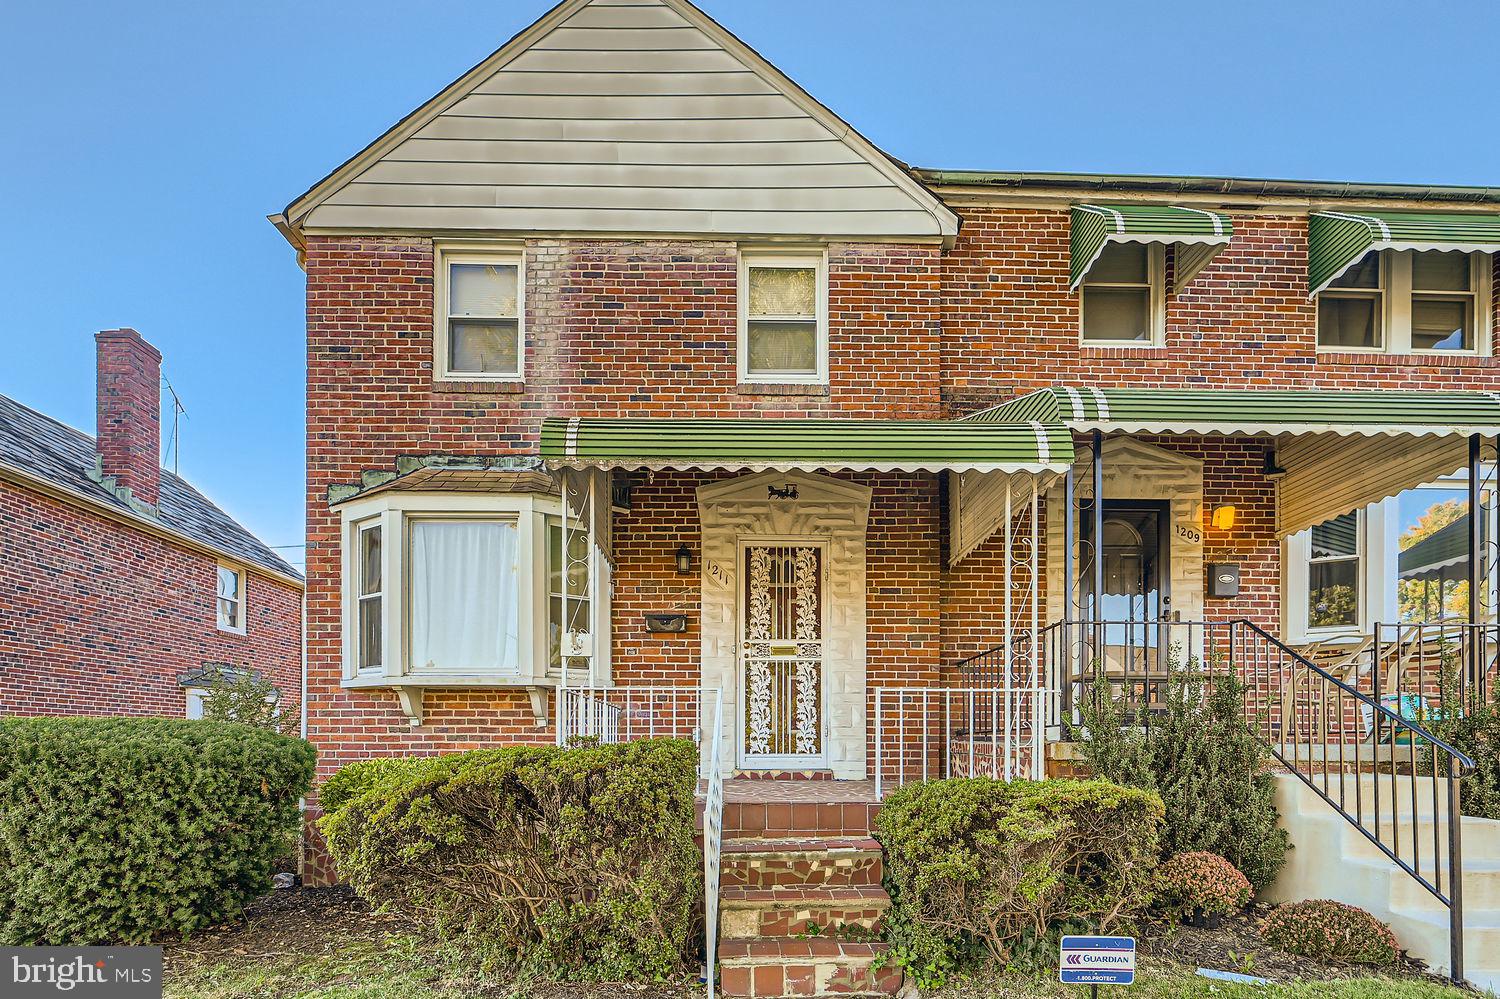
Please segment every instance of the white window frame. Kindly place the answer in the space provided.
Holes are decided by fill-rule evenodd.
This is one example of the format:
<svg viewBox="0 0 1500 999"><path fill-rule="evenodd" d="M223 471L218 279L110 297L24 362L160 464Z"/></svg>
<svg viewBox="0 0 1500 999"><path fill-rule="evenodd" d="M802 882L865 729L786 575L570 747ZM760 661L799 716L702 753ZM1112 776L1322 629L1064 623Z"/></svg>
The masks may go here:
<svg viewBox="0 0 1500 999"><path fill-rule="evenodd" d="M243 568L220 561L216 566L215 581L215 598L214 603L216 623L219 631L243 636L247 630L247 600L248 574ZM228 571L237 577L238 597L234 602L237 608L237 622L227 623L220 606L221 601L225 599L220 589L220 573Z"/></svg>
<svg viewBox="0 0 1500 999"><path fill-rule="evenodd" d="M353 646L350 653L356 672L382 672L388 652L384 630L386 597L389 586L385 576L384 553L387 541L383 519L376 517L355 523L350 534L351 544L350 558L353 625ZM381 662L367 666L360 662L360 645L363 636L360 624L361 612L365 602L377 598L381 601ZM363 592L363 573L364 533L371 530L380 532L381 569L380 588L377 592L369 594Z"/></svg>
<svg viewBox="0 0 1500 999"><path fill-rule="evenodd" d="M434 323L433 327L434 363L435 380L469 382L482 381L519 383L525 380L527 355L526 288L526 263L524 249L518 246L465 243L448 244L440 243L434 247ZM518 360L516 373L507 373L454 371L449 366L449 342L450 324L449 279L450 267L455 264L512 265L517 268L517 316Z"/></svg>
<svg viewBox="0 0 1500 999"><path fill-rule="evenodd" d="M737 377L741 384L804 384L823 385L829 382L829 304L828 263L826 251L755 249L742 248L738 255L737 294ZM748 353L749 303L749 273L752 268L814 268L816 272L816 371L811 373L763 373L750 371ZM806 317L757 316L756 321L773 321L782 317L792 321L805 321Z"/></svg>
<svg viewBox="0 0 1500 999"><path fill-rule="evenodd" d="M1086 275L1078 290L1078 342L1083 347L1114 347L1149 348L1160 347L1165 344L1166 332L1165 245L1161 243L1144 243L1146 249L1149 309L1148 322L1150 336L1144 340L1093 339L1085 337L1086 321L1084 302L1086 288L1119 288L1136 289L1143 286L1136 283L1102 282L1091 281Z"/></svg>
<svg viewBox="0 0 1500 999"><path fill-rule="evenodd" d="M1316 344L1319 353L1403 354L1424 356L1489 356L1493 350L1492 295L1492 255L1476 251L1467 254L1470 270L1470 292L1413 292L1413 260L1418 250L1380 249L1380 286L1378 290L1329 288L1316 295L1317 314L1314 319L1314 335L1316 341L1323 297L1367 297L1376 293L1379 302L1378 319L1382 345L1374 347L1345 346ZM1472 301L1474 324L1473 347L1465 350L1419 349L1412 346L1412 302L1414 294L1453 298L1469 297Z"/></svg>
<svg viewBox="0 0 1500 999"><path fill-rule="evenodd" d="M1356 554L1351 557L1358 560L1356 575L1356 618L1354 624L1314 627L1309 624L1310 575L1312 527L1287 537L1283 547L1283 618L1289 641L1295 643L1346 636L1353 637L1365 635L1370 627L1369 583L1372 557L1382 546L1371 545L1372 530L1383 531L1385 526L1370 515L1371 507L1357 511Z"/></svg>
<svg viewBox="0 0 1500 999"><path fill-rule="evenodd" d="M210 689L205 687L190 686L185 689L185 719L190 720L201 720L203 716L206 697Z"/></svg>
<svg viewBox="0 0 1500 999"><path fill-rule="evenodd" d="M522 686L548 683L549 663L548 633L547 522L562 515L559 498L542 494L473 494L400 492L347 504L342 510L343 538L342 566L343 670L345 684L378 686L399 678L414 678L427 685L464 687L473 685ZM461 673L434 672L411 664L409 644L411 588L409 572L410 528L414 522L440 519L492 521L511 519L517 526L518 621L519 625L518 672L492 671ZM358 532L374 523L381 525L383 661L380 669L358 670ZM608 581L596 548L591 554L591 614L596 624L594 654L597 675L608 675L608 636L598 623L608 617Z"/></svg>

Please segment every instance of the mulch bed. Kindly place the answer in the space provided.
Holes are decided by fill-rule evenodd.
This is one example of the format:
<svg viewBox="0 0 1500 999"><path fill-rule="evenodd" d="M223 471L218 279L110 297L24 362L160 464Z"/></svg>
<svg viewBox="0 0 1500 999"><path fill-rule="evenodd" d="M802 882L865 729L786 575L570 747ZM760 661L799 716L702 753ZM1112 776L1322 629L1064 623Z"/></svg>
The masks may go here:
<svg viewBox="0 0 1500 999"><path fill-rule="evenodd" d="M388 933L420 934L419 928L401 916L378 915L348 887L278 889L249 905L243 922L204 931L185 941L167 942L164 948L165 975L170 976L174 963L240 963L288 956L305 957L332 953L351 942L382 942Z"/></svg>
<svg viewBox="0 0 1500 999"><path fill-rule="evenodd" d="M402 916L376 913L347 886L279 889L249 905L242 922L201 932L186 940L164 944L164 977L170 983L174 968L218 964L255 964L280 958L308 958L333 954L354 942L385 946L392 935L433 940L421 927ZM476 983L469 996L539 999L621 999L622 995L642 999L695 999L702 995L702 984L511 982Z"/></svg>
<svg viewBox="0 0 1500 999"><path fill-rule="evenodd" d="M1446 984L1447 979L1431 974L1423 961L1404 955L1397 967L1382 968L1302 957L1281 951L1267 944L1260 933L1259 925L1273 907L1255 903L1243 914L1224 917L1218 929L1197 928L1176 923L1156 924L1144 931L1138 945L1140 953L1183 966L1234 972L1285 982L1295 980L1322 980L1365 977L1378 973L1395 977L1423 978Z"/></svg>

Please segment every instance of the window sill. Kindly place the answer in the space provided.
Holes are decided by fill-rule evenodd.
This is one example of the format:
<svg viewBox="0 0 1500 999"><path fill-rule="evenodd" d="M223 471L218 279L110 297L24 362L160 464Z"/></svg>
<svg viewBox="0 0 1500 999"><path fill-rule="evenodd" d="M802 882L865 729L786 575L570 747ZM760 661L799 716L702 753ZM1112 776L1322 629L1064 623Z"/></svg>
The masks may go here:
<svg viewBox="0 0 1500 999"><path fill-rule="evenodd" d="M503 676L476 674L431 674L393 675L373 674L345 678L342 683L343 688L355 690L390 689L396 693L399 705L413 727L422 724L424 693L428 689L521 689L528 692L537 727L546 726L550 717L547 707L549 690L557 686L557 681L550 677Z"/></svg>
<svg viewBox="0 0 1500 999"><path fill-rule="evenodd" d="M221 624L217 626L217 631L222 634L233 635L243 637L246 635L246 629L242 627L238 628L225 626Z"/></svg>
<svg viewBox="0 0 1500 999"><path fill-rule="evenodd" d="M435 379L433 383L434 392L442 394L522 394L526 391L524 381L455 380Z"/></svg>
<svg viewBox="0 0 1500 999"><path fill-rule="evenodd" d="M736 392L741 395L778 396L827 396L831 393L827 383L783 383L761 382L739 382L736 387Z"/></svg>
<svg viewBox="0 0 1500 999"><path fill-rule="evenodd" d="M1418 367L1500 368L1500 357L1470 354L1406 353L1390 353L1371 351L1353 351L1319 350L1317 354L1318 362L1336 365L1370 365Z"/></svg>
<svg viewBox="0 0 1500 999"><path fill-rule="evenodd" d="M1100 342L1082 341L1079 346L1080 352L1084 352L1093 357L1129 357L1138 355L1143 352L1161 351L1165 349L1166 344L1153 342Z"/></svg>

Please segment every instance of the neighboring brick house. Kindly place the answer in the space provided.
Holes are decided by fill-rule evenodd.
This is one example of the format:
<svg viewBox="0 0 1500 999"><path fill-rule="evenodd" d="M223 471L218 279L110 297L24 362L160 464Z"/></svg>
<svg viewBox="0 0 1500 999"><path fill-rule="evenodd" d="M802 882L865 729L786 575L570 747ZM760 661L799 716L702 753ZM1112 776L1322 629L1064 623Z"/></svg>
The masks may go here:
<svg viewBox="0 0 1500 999"><path fill-rule="evenodd" d="M1404 620L1413 585L1438 573L1438 604L1477 559L1460 560L1399 569L1413 490L1434 487L1434 506L1470 492L1460 473L1492 469L1500 363L1493 355L1500 197L1494 189L915 170L891 159L686 0L566 0L272 218L308 275L308 729L323 777L354 759L596 735L690 732L719 750L722 769L895 782L958 768L1041 772L1043 744L1066 740L1082 656L1125 674L1178 642L1146 627L1157 620L1250 622L1291 643L1360 642L1378 622ZM977 707L946 692L979 676L1007 696ZM983 729L994 742L962 762L944 738ZM1202 656L1217 632L1199 627L1183 652ZM1078 635L1058 622L1125 622Z"/></svg>
<svg viewBox="0 0 1500 999"><path fill-rule="evenodd" d="M216 678L249 673L274 683L289 706L301 703L302 577L295 569L183 479L159 466L160 353L131 329L98 333L98 434L94 438L0 395L0 715L129 715L196 716L202 694Z"/></svg>

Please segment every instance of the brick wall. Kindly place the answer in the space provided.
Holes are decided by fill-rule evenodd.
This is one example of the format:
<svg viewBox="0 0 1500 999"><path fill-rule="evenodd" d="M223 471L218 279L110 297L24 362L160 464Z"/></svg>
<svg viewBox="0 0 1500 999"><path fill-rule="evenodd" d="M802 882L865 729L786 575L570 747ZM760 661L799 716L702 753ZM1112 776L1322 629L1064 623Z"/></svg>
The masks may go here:
<svg viewBox="0 0 1500 999"><path fill-rule="evenodd" d="M1184 386L1234 388L1500 388L1500 358L1317 353L1314 306L1306 293L1306 215L1232 213L1234 241L1180 293L1166 297L1166 344L1156 348L1079 346L1079 296L1068 294L1068 210L969 206L959 209L964 222L956 248L945 256L943 274L943 388L947 410L956 414L992 405L1019 393L1062 381L1108 386ZM1500 317L1500 294L1491 297Z"/></svg>
<svg viewBox="0 0 1500 999"><path fill-rule="evenodd" d="M969 206L954 249L848 244L830 247L830 386L781 392L735 384L735 247L720 242L533 239L527 242L527 378L524 387L432 381L433 248L425 239L313 237L307 251L308 336L309 694L322 775L353 759L391 752L432 752L554 735L534 722L523 694L503 692L431 692L424 725L411 728L389 692L348 692L340 686L337 518L327 507L327 486L356 481L363 469L391 467L398 454L533 452L540 419L560 415L841 415L915 419L962 413L1056 381L1141 385L1500 388L1500 361L1487 358L1392 358L1316 353L1313 306L1305 294L1306 219L1294 214L1234 213L1235 242L1182 293L1167 299L1167 345L1146 350L1079 347L1077 298L1067 292L1068 218L1066 210ZM875 489L869 537L870 685L931 677L946 663L999 641L1002 554L997 537L952 569L944 565L942 491L934 475L853 476ZM660 474L641 480L633 512L617 521L613 653L617 675L639 682L690 679L698 672L697 595L675 572L671 556L680 542L698 545L693 488L714 476ZM1273 484L1260 474L1261 444L1244 439L1153 439L1204 461L1204 509L1232 501L1240 512L1233 532L1205 531L1205 561L1236 560L1244 569L1242 597L1209 605L1215 616L1244 615L1274 628L1278 622L1279 548L1274 538ZM644 612L689 611L689 631L680 635L646 635L640 621Z"/></svg>
<svg viewBox="0 0 1500 999"><path fill-rule="evenodd" d="M295 698L300 688L301 629L300 590L252 572L248 576L245 635L219 631L216 621L217 560L88 511L8 482L0 482L0 715L142 715L185 716L185 694L177 680L181 674L210 662L257 670Z"/></svg>

